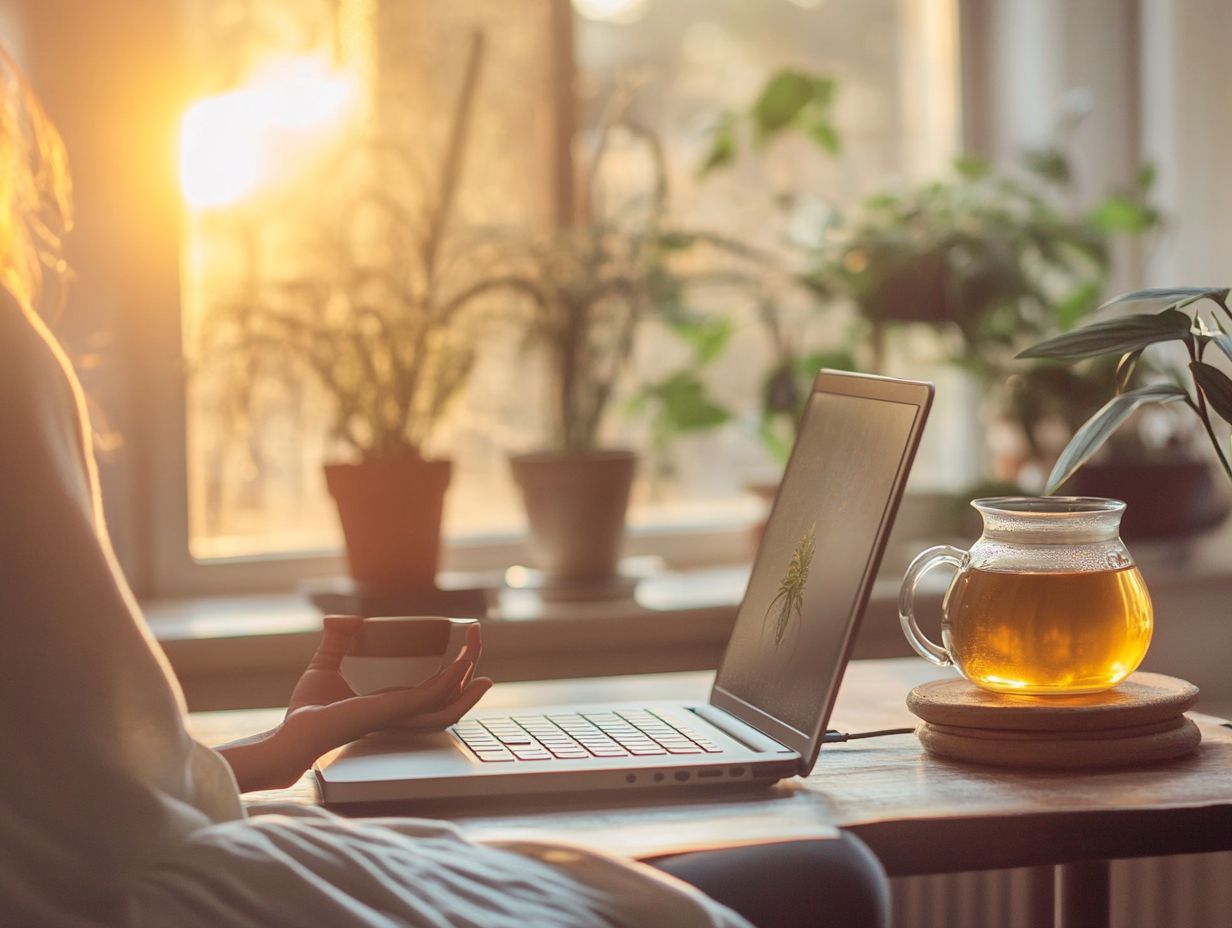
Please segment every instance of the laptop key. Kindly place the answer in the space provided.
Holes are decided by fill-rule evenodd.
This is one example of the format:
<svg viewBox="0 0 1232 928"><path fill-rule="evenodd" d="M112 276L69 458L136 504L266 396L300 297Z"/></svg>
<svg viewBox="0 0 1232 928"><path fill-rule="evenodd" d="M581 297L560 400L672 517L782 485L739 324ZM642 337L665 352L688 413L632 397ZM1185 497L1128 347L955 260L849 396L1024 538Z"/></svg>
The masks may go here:
<svg viewBox="0 0 1232 928"><path fill-rule="evenodd" d="M482 761L487 762L492 762L513 761L514 755L509 751L496 751L480 750L475 752L477 757Z"/></svg>
<svg viewBox="0 0 1232 928"><path fill-rule="evenodd" d="M531 745L535 743L535 739L530 735L523 733L512 733L508 734L502 734L498 736L500 742L507 745Z"/></svg>
<svg viewBox="0 0 1232 928"><path fill-rule="evenodd" d="M674 755L681 754L698 754L703 753L701 748L691 744L687 746L678 746L674 745L666 746L668 752Z"/></svg>
<svg viewBox="0 0 1232 928"><path fill-rule="evenodd" d="M552 755L546 751L532 751L517 749L512 752L516 758L520 760L546 760L551 759Z"/></svg>

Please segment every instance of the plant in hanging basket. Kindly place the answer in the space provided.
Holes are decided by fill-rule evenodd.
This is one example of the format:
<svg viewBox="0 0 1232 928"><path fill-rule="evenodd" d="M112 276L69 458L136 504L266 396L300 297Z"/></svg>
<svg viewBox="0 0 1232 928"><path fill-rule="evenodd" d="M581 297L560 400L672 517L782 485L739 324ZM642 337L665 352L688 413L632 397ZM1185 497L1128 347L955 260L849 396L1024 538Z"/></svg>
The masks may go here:
<svg viewBox="0 0 1232 928"><path fill-rule="evenodd" d="M1111 245L1116 238L1143 235L1157 226L1161 218L1149 200L1155 172L1146 165L1125 189L1111 189L1090 207L1074 207L1073 172L1063 142L1086 114L1084 106L1070 106L1062 115L1057 131L1058 144L1024 151L1015 170L1001 170L978 158L958 157L948 173L923 183L880 190L849 209L830 208L812 239L802 244L797 282L812 295L820 311L847 303L857 309L860 323L844 342L833 338L817 353L881 368L886 337L896 327L925 324L938 330L952 363L975 375L1000 405L1008 401L999 390L1018 350L1051 332L1072 328L1096 308L1109 274ZM810 140L825 158L840 154L841 133L833 115L838 86L832 78L788 69L772 74L747 112L720 121L704 170L731 163L737 153L741 127L746 121L755 148L785 135ZM808 368L784 362L781 350L767 381L767 410L785 417L797 412L792 399L807 394ZM801 201L805 191L786 190L778 198L789 207ZM1069 395L1064 390L1053 397L1060 405ZM788 362L808 353L797 350Z"/></svg>

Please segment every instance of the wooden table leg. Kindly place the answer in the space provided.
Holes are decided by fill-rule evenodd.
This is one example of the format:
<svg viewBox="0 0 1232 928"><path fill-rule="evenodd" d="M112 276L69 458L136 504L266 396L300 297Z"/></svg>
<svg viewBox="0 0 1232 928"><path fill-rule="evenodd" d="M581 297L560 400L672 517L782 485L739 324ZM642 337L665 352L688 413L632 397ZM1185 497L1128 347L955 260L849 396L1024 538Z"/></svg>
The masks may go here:
<svg viewBox="0 0 1232 928"><path fill-rule="evenodd" d="M1085 861L1056 866L1057 914L1056 928L1110 928L1111 922L1110 903L1110 866L1108 861Z"/></svg>

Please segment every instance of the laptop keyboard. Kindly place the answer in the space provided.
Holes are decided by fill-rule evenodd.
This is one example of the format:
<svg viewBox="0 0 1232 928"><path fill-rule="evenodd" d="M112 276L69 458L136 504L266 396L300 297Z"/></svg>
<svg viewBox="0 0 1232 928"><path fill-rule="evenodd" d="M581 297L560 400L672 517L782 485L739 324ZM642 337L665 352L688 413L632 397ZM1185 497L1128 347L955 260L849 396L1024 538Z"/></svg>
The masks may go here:
<svg viewBox="0 0 1232 928"><path fill-rule="evenodd" d="M462 720L451 729L480 760L487 762L544 761L555 759L575 760L637 756L689 755L721 753L722 748L699 734L650 710L627 710L576 714L557 714Z"/></svg>

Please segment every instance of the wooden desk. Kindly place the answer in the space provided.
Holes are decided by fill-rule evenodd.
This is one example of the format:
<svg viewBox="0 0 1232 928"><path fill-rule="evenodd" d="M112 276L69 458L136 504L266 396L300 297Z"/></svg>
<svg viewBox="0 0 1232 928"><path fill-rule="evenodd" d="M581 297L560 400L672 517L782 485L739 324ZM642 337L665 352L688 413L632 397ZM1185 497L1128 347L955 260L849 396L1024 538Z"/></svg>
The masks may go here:
<svg viewBox="0 0 1232 928"><path fill-rule="evenodd" d="M924 754L914 736L894 736L825 747L810 778L783 782L759 793L651 801L562 802L551 805L504 802L505 810L411 807L396 811L451 818L477 837L503 837L512 834L601 842L611 849L613 837L625 833L640 841L656 830L669 840L676 829L699 841L720 841L732 830L754 836L760 826L766 839L824 834L835 826L852 831L870 845L892 876L1049 865L1056 866L1060 908L1066 928L1108 925L1108 861L1112 859L1232 850L1232 727L1214 717L1195 715L1205 738L1198 754L1182 761L1136 770L1080 773L1003 771L938 760ZM905 693L914 685L937 676L938 670L917 659L852 662L830 727L850 731L908 726L915 722L904 706ZM499 685L484 705L514 707L567 702L668 698L704 699L712 675L706 672ZM280 714L267 709L194 714L193 731L207 743L217 743L271 726ZM293 788L249 798L318 802L310 775ZM1052 912L1052 880L1039 885L1034 908L1041 913Z"/></svg>

